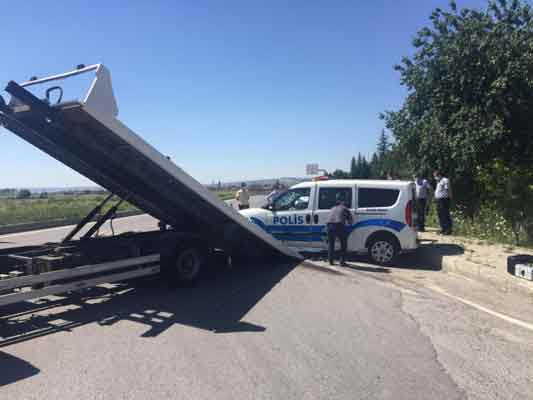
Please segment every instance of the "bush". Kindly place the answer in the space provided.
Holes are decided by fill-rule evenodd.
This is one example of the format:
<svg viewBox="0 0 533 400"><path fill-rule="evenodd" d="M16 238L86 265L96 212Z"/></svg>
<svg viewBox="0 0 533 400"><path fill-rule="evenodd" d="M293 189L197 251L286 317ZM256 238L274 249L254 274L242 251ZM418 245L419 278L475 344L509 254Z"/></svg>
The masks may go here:
<svg viewBox="0 0 533 400"><path fill-rule="evenodd" d="M17 199L27 199L31 198L31 193L29 190L25 189L22 189L18 191L17 195Z"/></svg>
<svg viewBox="0 0 533 400"><path fill-rule="evenodd" d="M467 216L464 207L456 206L452 211L453 229L453 233L461 236L474 237L479 238L491 242L495 242L514 245L519 244L533 246L533 242L529 239L526 230L521 228L516 231L513 227L513 223L506 218L496 207L484 204L473 218ZM438 227L439 225L435 207L432 208L427 220L427 225Z"/></svg>

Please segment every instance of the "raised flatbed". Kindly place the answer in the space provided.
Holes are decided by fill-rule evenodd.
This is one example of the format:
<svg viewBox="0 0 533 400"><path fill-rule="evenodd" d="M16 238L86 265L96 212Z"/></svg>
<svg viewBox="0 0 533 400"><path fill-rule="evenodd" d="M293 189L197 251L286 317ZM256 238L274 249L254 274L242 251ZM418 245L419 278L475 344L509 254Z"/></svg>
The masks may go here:
<svg viewBox="0 0 533 400"><path fill-rule="evenodd" d="M60 75L27 82L20 85L11 80L5 89L11 96L10 104L0 103L0 121L3 126L56 159L151 215L178 230L200 235L207 238L221 248L229 251L233 249L268 250L292 257L299 257L299 255L246 219L176 165L167 157L158 151L116 118L118 113L108 70L100 63ZM86 96L82 100L62 102L54 105L33 95L27 88L34 85L42 85L92 71L96 76Z"/></svg>

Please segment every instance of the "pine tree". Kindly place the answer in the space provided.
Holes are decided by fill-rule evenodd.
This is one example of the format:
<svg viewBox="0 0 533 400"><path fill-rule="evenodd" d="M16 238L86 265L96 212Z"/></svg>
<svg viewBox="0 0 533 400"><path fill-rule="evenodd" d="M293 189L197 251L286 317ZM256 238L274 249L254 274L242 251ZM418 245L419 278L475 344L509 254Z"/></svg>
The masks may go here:
<svg viewBox="0 0 533 400"><path fill-rule="evenodd" d="M373 178L377 178L380 176L379 171L379 159L377 153L373 153L370 163L370 169L371 171L370 176Z"/></svg>
<svg viewBox="0 0 533 400"><path fill-rule="evenodd" d="M377 154L380 161L381 161L385 158L387 154L390 149L391 143L390 145L389 139L384 129L383 129L379 137L377 147Z"/></svg>
<svg viewBox="0 0 533 400"><path fill-rule="evenodd" d="M363 156L362 158L361 171L361 178L363 179L367 179L371 178L372 172L371 167L367 160L366 161L366 157Z"/></svg>
<svg viewBox="0 0 533 400"><path fill-rule="evenodd" d="M350 176L351 178L355 178L357 173L357 168L355 156L353 158L352 156L350 167Z"/></svg>

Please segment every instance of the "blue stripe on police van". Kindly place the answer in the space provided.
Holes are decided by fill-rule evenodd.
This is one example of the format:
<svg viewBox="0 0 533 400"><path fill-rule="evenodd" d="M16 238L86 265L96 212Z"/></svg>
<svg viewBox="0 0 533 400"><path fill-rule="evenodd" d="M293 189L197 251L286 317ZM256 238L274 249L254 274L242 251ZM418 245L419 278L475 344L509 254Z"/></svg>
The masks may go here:
<svg viewBox="0 0 533 400"><path fill-rule="evenodd" d="M319 234L319 236L313 235L295 235L293 234L289 235L283 234L279 234L273 233L275 234L272 234L276 239L284 241L289 241L310 242L317 242L322 241L322 239Z"/></svg>
<svg viewBox="0 0 533 400"><path fill-rule="evenodd" d="M394 220L386 219L369 219L367 220L361 221L355 224L350 226L350 228L355 229L363 227L373 226L377 226L386 227L390 229L395 230L399 233L407 224Z"/></svg>
<svg viewBox="0 0 533 400"><path fill-rule="evenodd" d="M267 225L258 218L252 217L250 220L256 224L264 230L277 238L277 239L291 241L303 241L307 242L318 241L324 240L321 237L326 235L325 225ZM349 226L347 227L350 233L354 230L359 228L375 226L385 227L399 232L407 225L398 221L387 219L368 219Z"/></svg>
<svg viewBox="0 0 533 400"><path fill-rule="evenodd" d="M315 233L320 234L324 230L325 226L323 225L314 225L310 226L306 225L269 225L269 229L271 233L276 233L280 232L285 233Z"/></svg>

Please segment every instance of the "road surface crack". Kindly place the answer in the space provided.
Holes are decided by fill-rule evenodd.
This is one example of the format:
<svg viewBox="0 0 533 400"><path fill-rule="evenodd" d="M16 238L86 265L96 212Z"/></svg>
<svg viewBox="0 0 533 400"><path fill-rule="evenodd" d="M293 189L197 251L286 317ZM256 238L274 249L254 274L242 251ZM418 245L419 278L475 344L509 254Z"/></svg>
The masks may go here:
<svg viewBox="0 0 533 400"><path fill-rule="evenodd" d="M398 306L401 312L411 321L415 324L417 330L421 336L425 338L430 345L432 358L437 364L442 373L448 377L455 387L461 399L468 399L466 392L457 382L441 360L438 352L432 340L431 336L424 331L424 329L416 317L406 309L405 304L405 299L404 297L406 294L402 288L398 288L399 296L399 302Z"/></svg>

